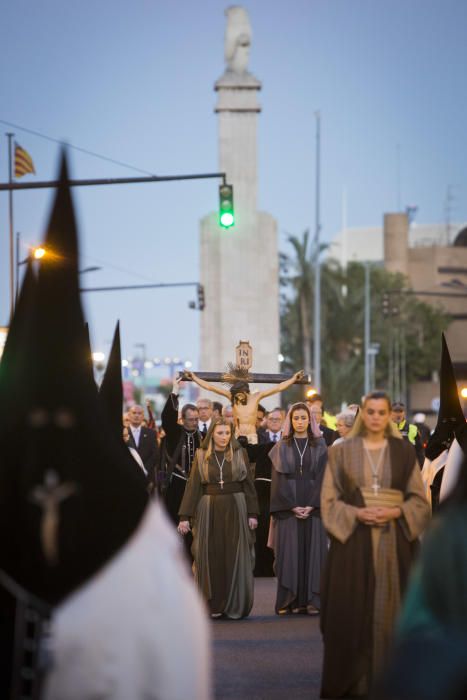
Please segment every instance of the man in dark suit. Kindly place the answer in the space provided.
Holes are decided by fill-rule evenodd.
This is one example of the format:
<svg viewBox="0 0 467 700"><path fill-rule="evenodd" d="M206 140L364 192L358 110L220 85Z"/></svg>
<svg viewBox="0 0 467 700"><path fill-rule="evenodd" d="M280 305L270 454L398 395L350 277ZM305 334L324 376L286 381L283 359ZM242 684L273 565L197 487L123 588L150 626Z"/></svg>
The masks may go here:
<svg viewBox="0 0 467 700"><path fill-rule="evenodd" d="M209 399L205 398L201 398L196 401L196 406L198 410L198 429L204 439L211 426L213 410L213 402Z"/></svg>
<svg viewBox="0 0 467 700"><path fill-rule="evenodd" d="M134 405L128 410L129 428L129 440L128 445L136 449L142 460L145 468L148 474L148 481L151 485L155 484L156 467L158 460L158 452L157 437L154 430L142 426L144 418L144 411L142 407L138 405Z"/></svg>
<svg viewBox="0 0 467 700"><path fill-rule="evenodd" d="M282 409L280 407L276 407L268 413L266 420L266 429L260 437L259 442L262 444L278 442L281 438L282 434L282 428L284 420Z"/></svg>

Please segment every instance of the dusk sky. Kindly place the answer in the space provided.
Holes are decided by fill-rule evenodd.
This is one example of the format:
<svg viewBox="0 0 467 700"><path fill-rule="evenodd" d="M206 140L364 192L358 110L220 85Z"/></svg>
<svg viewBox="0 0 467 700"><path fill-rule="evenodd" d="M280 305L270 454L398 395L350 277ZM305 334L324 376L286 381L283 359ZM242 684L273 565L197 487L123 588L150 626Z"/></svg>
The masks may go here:
<svg viewBox="0 0 467 700"><path fill-rule="evenodd" d="M258 130L259 207L277 217L282 250L287 250L286 237L315 225L315 110L322 114L322 238L330 241L340 229L342 190L347 187L348 227L381 225L383 213L418 204L418 223L443 223L447 186L453 187L452 221L467 221L467 41L467 3L463 0L253 0L241 3L248 10L253 30L250 70L263 84ZM224 72L225 3L218 0L79 0L16 1L3 4L1 26L0 124L32 155L40 181L56 176L60 145L4 123L8 122L158 175L210 172L218 170L214 82ZM199 219L218 205L217 181L205 181L74 189L81 238L82 266L99 265L103 270L82 276L86 286L198 280ZM116 319L121 320L124 357L138 353L134 343L146 343L148 356L178 356L198 362L199 312L188 308L194 289L93 294L84 299L91 330L93 349L108 352ZM15 231L21 232L25 257L28 245L41 242L52 196L49 190L14 193ZM135 176L142 173L69 149L71 173L74 178ZM8 324L8 194L0 193L0 325ZM0 180L8 180L7 139L0 142ZM397 176L397 150L400 154L400 188Z"/></svg>

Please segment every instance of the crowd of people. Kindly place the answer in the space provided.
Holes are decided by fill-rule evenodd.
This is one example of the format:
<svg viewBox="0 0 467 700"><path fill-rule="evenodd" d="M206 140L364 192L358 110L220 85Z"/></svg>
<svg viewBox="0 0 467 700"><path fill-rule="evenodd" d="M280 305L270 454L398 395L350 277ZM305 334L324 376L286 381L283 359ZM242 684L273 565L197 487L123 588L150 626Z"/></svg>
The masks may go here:
<svg viewBox="0 0 467 700"><path fill-rule="evenodd" d="M189 698L209 700L212 696L208 615L240 620L252 611L255 575L277 577L275 612L280 616L319 615L324 645L322 697L368 696L373 691L379 700L459 700L467 696L467 547L467 428L447 347L443 337L438 423L429 436L419 415L411 425L399 400L394 403L382 392L372 392L333 418L318 395L283 409L265 410L263 400L299 381L301 373L262 392L251 392L245 379L231 376L230 390L215 388L229 405L214 404L205 396L196 403L180 404L180 379L175 381L157 426L150 407L132 406L122 420L121 358L118 323L103 381L97 388L88 358L92 355L79 294L78 238L64 155L44 245L57 252L56 265L27 268L0 364L0 697L69 700L148 698ZM190 378L208 391L214 390L192 373ZM415 562L422 534L422 553ZM437 524L428 526L432 512Z"/></svg>
<svg viewBox="0 0 467 700"><path fill-rule="evenodd" d="M254 437L250 427L241 426L235 410L239 392L231 392L231 403L222 406L205 397L179 408L181 378L177 378L162 413L161 437L151 436L158 451L154 466L146 465L146 472L155 474L155 484L184 542L188 560L212 618L238 619L248 615L253 605L253 575L277 577L275 612L279 615L319 615L324 645L322 697L366 696L385 667L393 647L394 629L422 536L437 505L439 486L426 476L431 433L419 414L417 424L409 422L402 401L392 402L385 392L373 391L359 403L351 403L334 417L325 410L322 396L317 394L284 410L279 406L268 411L257 399ZM135 422L135 408L129 411L130 431ZM249 388L242 386L240 394L249 394ZM142 410L137 408L136 417L141 417Z"/></svg>

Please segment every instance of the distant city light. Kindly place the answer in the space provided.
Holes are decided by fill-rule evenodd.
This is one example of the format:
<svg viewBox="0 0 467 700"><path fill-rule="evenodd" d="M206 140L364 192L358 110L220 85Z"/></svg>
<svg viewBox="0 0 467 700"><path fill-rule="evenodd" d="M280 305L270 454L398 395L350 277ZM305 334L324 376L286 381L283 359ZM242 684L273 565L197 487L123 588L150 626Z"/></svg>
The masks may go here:
<svg viewBox="0 0 467 700"><path fill-rule="evenodd" d="M103 362L105 359L105 354L102 352L98 352L93 352L92 354L92 358L94 362Z"/></svg>
<svg viewBox="0 0 467 700"><path fill-rule="evenodd" d="M150 360L146 360L144 363L144 368L146 369L150 369L154 366L152 361Z"/></svg>
<svg viewBox="0 0 467 700"><path fill-rule="evenodd" d="M123 359L122 362L122 367L128 367L129 365L129 361L125 359Z"/></svg>
<svg viewBox="0 0 467 700"><path fill-rule="evenodd" d="M283 354L281 353L279 353L278 356L278 360L279 362L283 362L285 358Z"/></svg>

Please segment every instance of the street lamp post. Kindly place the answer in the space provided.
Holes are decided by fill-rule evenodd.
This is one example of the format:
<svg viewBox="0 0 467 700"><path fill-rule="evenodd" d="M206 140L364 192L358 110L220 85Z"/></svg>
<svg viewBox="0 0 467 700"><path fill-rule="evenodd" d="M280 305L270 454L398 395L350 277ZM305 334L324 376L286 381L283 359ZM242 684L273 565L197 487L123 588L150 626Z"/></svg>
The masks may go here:
<svg viewBox="0 0 467 700"><path fill-rule="evenodd" d="M29 249L27 257L20 261L20 242L21 236L20 232L17 232L16 237L16 272L15 295L15 305L19 294L19 287L20 267L30 261L36 260L40 260L47 257L48 253L47 249L42 246L34 246ZM102 269L100 266L89 266L82 269L78 270L78 274L83 274L98 271Z"/></svg>
<svg viewBox="0 0 467 700"><path fill-rule="evenodd" d="M315 226L315 275L314 298L314 383L319 393L321 389L321 279L320 256L320 232L321 228L320 215L320 111L315 114L316 118L316 147L317 151L316 158L316 207L315 211L316 215Z"/></svg>
<svg viewBox="0 0 467 700"><path fill-rule="evenodd" d="M370 390L370 329L371 325L370 286L370 262L366 260L365 265L364 303L364 394L367 395Z"/></svg>

